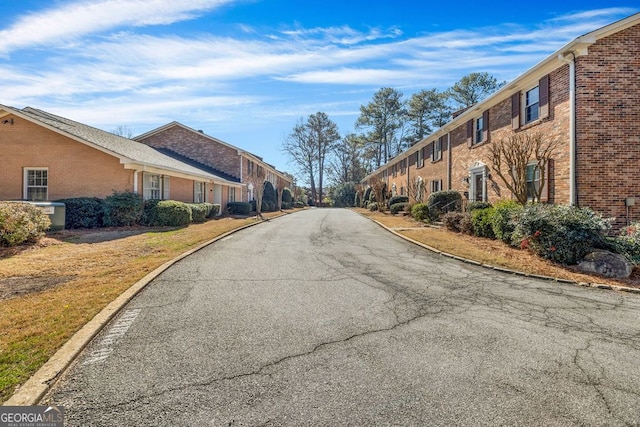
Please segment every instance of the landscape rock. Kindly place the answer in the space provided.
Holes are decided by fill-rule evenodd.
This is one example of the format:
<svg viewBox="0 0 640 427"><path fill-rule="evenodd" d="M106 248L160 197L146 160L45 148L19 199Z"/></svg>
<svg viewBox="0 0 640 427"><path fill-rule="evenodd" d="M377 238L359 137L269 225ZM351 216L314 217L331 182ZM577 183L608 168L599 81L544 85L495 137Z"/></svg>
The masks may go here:
<svg viewBox="0 0 640 427"><path fill-rule="evenodd" d="M595 273L610 278L616 278L620 279L627 278L632 274L633 267L623 256L604 250L596 250L585 256L585 257L578 265L579 270L586 273Z"/></svg>

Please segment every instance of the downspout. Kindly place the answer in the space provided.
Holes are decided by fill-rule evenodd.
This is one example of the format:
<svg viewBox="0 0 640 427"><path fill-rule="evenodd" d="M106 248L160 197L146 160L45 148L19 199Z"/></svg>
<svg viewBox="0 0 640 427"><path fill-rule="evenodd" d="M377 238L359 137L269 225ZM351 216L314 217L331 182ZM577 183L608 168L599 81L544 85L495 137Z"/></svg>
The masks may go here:
<svg viewBox="0 0 640 427"><path fill-rule="evenodd" d="M452 164L451 166L452 161L451 142L451 136L449 131L447 134L447 152L448 150L447 159L447 190L452 190L452 169L451 171Z"/></svg>
<svg viewBox="0 0 640 427"><path fill-rule="evenodd" d="M570 51L571 59L568 59L569 54L563 55L559 55L559 59L563 62L569 64L569 87L570 115L569 126L570 148L570 166L569 205L574 206L578 206L577 189L576 153L576 89L575 53L571 52Z"/></svg>
<svg viewBox="0 0 640 427"><path fill-rule="evenodd" d="M139 193L138 188L138 170L134 170L133 179L133 192L137 194Z"/></svg>

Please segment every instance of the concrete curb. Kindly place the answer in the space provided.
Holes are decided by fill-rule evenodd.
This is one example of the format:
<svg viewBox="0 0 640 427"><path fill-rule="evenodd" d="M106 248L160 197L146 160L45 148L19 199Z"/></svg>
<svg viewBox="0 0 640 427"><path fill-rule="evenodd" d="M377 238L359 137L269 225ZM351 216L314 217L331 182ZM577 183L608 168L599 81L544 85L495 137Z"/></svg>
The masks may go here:
<svg viewBox="0 0 640 427"><path fill-rule="evenodd" d="M403 239L437 254L460 261L465 263L479 266L501 272L520 276L561 283L570 284L583 287L612 290L637 294L640 294L640 288L635 288L623 286L611 285L596 283L577 282L571 280L527 273L481 263L473 260L468 259L444 252L430 246L414 240L386 226L373 218L362 215L361 216L369 219L391 233Z"/></svg>
<svg viewBox="0 0 640 427"><path fill-rule="evenodd" d="M145 276L120 295L100 312L69 339L56 353L1 406L30 406L38 404L51 387L77 357L88 344L117 313L153 280L170 267L188 256L230 235L247 228L261 224L267 221L259 221L232 230L203 243L195 248L190 250L163 264ZM284 213L281 215L269 218L268 220L276 219L289 213Z"/></svg>

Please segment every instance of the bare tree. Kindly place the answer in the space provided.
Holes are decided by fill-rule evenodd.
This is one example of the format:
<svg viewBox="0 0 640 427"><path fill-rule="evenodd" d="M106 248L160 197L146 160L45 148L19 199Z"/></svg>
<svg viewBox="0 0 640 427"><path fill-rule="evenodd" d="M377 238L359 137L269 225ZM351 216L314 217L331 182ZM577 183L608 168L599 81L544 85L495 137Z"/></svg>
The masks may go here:
<svg viewBox="0 0 640 427"><path fill-rule="evenodd" d="M544 190L548 163L559 144L557 140L548 138L541 133L518 133L491 143L489 147L489 159L492 169L500 178L516 198L518 202L525 205L531 198L533 202L540 201ZM528 188L527 177L527 169L532 165L535 179L538 184Z"/></svg>
<svg viewBox="0 0 640 427"><path fill-rule="evenodd" d="M281 177L277 177L276 185L277 195L277 201L278 211L282 210L282 197L283 191L286 187L286 183Z"/></svg>
<svg viewBox="0 0 640 427"><path fill-rule="evenodd" d="M301 173L307 177L311 191L313 200L316 201L316 180L317 166L316 159L318 155L312 140L309 135L309 131L302 118L300 118L289 135L284 140L283 149L296 164L300 169Z"/></svg>
<svg viewBox="0 0 640 427"><path fill-rule="evenodd" d="M375 196L378 206L378 210L383 213L385 208L385 203L387 199L387 185L385 181L380 179L374 182L372 186L372 190Z"/></svg>
<svg viewBox="0 0 640 427"><path fill-rule="evenodd" d="M130 139L131 139L133 135L132 131L125 125L121 125L110 132L114 134L125 138Z"/></svg>

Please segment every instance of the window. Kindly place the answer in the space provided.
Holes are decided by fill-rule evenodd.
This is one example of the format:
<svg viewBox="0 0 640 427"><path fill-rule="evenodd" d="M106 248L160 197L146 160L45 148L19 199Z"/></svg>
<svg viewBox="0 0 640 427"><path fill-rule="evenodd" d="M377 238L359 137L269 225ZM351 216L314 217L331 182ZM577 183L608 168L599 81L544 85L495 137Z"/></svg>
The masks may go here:
<svg viewBox="0 0 640 427"><path fill-rule="evenodd" d="M548 74L539 80L536 85L523 92L517 92L513 94L511 99L512 115L512 129L518 129L521 125L535 122L539 120L546 119L549 115L550 81Z"/></svg>
<svg viewBox="0 0 640 427"><path fill-rule="evenodd" d="M442 156L442 137L432 143L432 149L431 158L432 162L438 161L441 160Z"/></svg>
<svg viewBox="0 0 640 427"><path fill-rule="evenodd" d="M401 175L407 174L406 173L406 163L407 165L406 159L403 159L400 163L400 171Z"/></svg>
<svg viewBox="0 0 640 427"><path fill-rule="evenodd" d="M487 170L486 166L480 162L477 162L469 171L469 198L471 202L483 202L487 201Z"/></svg>
<svg viewBox="0 0 640 427"><path fill-rule="evenodd" d="M168 200L170 197L170 177L162 175L145 173L143 176L143 198L146 200Z"/></svg>
<svg viewBox="0 0 640 427"><path fill-rule="evenodd" d="M432 180L430 183L430 187L431 193L442 191L442 180Z"/></svg>
<svg viewBox="0 0 640 427"><path fill-rule="evenodd" d="M236 200L236 188L234 187L230 187L228 193L228 202L235 202Z"/></svg>
<svg viewBox="0 0 640 427"><path fill-rule="evenodd" d="M474 143L477 144L482 142L482 138L483 128L484 127L483 122L483 117L478 117L480 118L475 119L475 128L474 139Z"/></svg>
<svg viewBox="0 0 640 427"><path fill-rule="evenodd" d="M24 170L24 196L25 200L36 201L41 201L48 200L48 168L29 168Z"/></svg>
<svg viewBox="0 0 640 427"><path fill-rule="evenodd" d="M469 120L467 123L467 145L470 149L475 145L488 142L489 140L489 110L485 110L481 116L474 119Z"/></svg>
<svg viewBox="0 0 640 427"><path fill-rule="evenodd" d="M248 160L247 161L247 172L249 176L252 176L253 174L254 168L254 164L252 161Z"/></svg>
<svg viewBox="0 0 640 427"><path fill-rule="evenodd" d="M525 123L529 123L538 119L539 117L539 85L525 92L525 100L524 109Z"/></svg>
<svg viewBox="0 0 640 427"><path fill-rule="evenodd" d="M531 201L538 201L545 202L549 200L549 164L550 160L548 160L541 165L536 162L529 163L526 168L526 178L527 200ZM540 199L537 200L537 193L540 192ZM544 174L541 174L542 170L544 170ZM542 187L542 191L540 191L541 185Z"/></svg>
<svg viewBox="0 0 640 427"><path fill-rule="evenodd" d="M417 168L422 168L424 165L424 148L422 148L416 152L417 160Z"/></svg>
<svg viewBox="0 0 640 427"><path fill-rule="evenodd" d="M205 201L204 197L205 193L205 183L203 182L194 182L194 203L204 203Z"/></svg>

